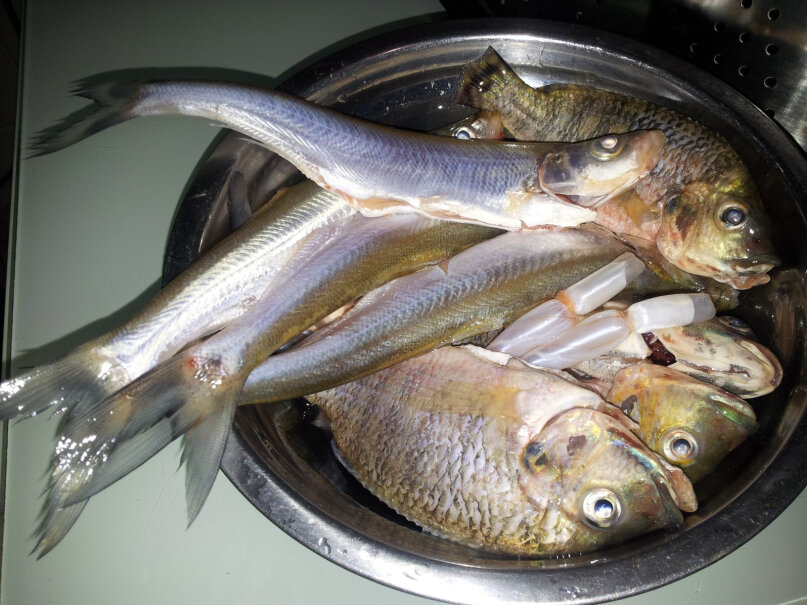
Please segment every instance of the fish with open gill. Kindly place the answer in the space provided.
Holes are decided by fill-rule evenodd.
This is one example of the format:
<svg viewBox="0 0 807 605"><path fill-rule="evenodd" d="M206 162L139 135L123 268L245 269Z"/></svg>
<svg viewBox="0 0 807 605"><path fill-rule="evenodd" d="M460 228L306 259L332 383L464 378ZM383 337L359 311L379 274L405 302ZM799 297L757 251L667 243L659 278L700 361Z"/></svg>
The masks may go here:
<svg viewBox="0 0 807 605"><path fill-rule="evenodd" d="M481 58L465 67L458 102L477 108L499 111L507 131L518 140L582 140L608 133L633 131L639 129L662 129L667 137L660 163L648 176L618 198L607 202L609 207L597 219L604 224L613 221L616 230L626 232L622 220L634 221L634 234L652 239L667 259L685 271L729 283L740 290L768 282L768 272L781 262L774 245L770 219L747 167L725 139L697 122L670 109L650 102L605 90L570 84L552 84L534 89L524 82L493 49L489 48Z"/></svg>
<svg viewBox="0 0 807 605"><path fill-rule="evenodd" d="M33 146L37 154L51 153L124 120L147 115L187 115L208 118L247 135L293 163L305 175L325 188L342 194L367 215L417 211L437 218L478 223L509 229L531 228L549 225L572 226L595 219L597 213L561 198L552 190L556 186L577 202L587 198L600 200L625 190L649 173L659 160L665 137L658 129L604 136L584 142L569 144L481 140L469 141L399 129L362 120L277 91L217 82L123 82L92 79L79 83L75 93L95 101L95 111L82 110L40 135Z"/></svg>
<svg viewBox="0 0 807 605"><path fill-rule="evenodd" d="M682 525L682 510L694 510L697 505L692 486L679 470L666 464L646 448L632 432L626 418L593 393L551 374L522 366L519 361L468 346L446 347L418 356L351 383L309 396L327 414L341 456L364 486L392 508L432 534L478 548L524 556L555 556L586 552L619 543L650 531Z"/></svg>

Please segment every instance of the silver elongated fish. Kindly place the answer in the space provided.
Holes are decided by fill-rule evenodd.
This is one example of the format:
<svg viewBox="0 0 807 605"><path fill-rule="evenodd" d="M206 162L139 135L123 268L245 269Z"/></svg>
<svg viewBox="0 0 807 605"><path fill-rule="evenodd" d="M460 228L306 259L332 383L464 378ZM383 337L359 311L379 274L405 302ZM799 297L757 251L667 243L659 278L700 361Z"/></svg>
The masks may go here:
<svg viewBox="0 0 807 605"><path fill-rule="evenodd" d="M696 505L693 489L681 472L664 464L630 432L626 418L591 392L552 375L523 367L516 360L497 364L494 356L475 353L473 347L444 347L343 386L309 396L329 417L335 441L351 470L366 487L388 505L429 532L470 546L517 555L536 556L568 555L603 548L651 531L682 524L681 506L692 511Z"/></svg>
<svg viewBox="0 0 807 605"><path fill-rule="evenodd" d="M49 408L63 413L63 426L92 409L101 401L187 345L218 330L254 305L283 266L290 262L313 234L343 223L357 213L344 200L308 182L286 190L239 229L211 249L170 283L137 314L118 328L83 345L61 358L0 383L0 419L35 415ZM46 512L37 531L39 539L35 549L43 556L65 535L82 511L85 502L61 508L45 504Z"/></svg>
<svg viewBox="0 0 807 605"><path fill-rule="evenodd" d="M315 253L299 253L267 287L256 304L217 333L164 362L65 425L55 452L44 519L51 519L59 509L76 505L138 466L179 435L185 434L184 456L189 520L195 519L215 479L226 442L240 390L250 371L295 335L362 294L394 278L445 259L470 246L499 233L495 228L433 220L412 214L368 218L357 214L334 229L324 231L325 243L313 235ZM137 451L116 455L118 445L137 435ZM153 425L170 416L170 431L148 432ZM51 533L47 524L40 530L44 536Z"/></svg>
<svg viewBox="0 0 807 605"><path fill-rule="evenodd" d="M322 329L293 349L268 359L254 370L245 384L239 403L257 403L304 395L337 386L434 348L498 330L539 303L611 261L626 250L622 244L600 231L573 229L554 232L517 232L505 233L462 252L445 264L397 279L369 294L339 320Z"/></svg>
<svg viewBox="0 0 807 605"><path fill-rule="evenodd" d="M0 384L0 421L20 415L34 415L52 406L64 410L87 409L193 341L216 331L243 312L257 301L269 281L294 254L308 236L326 226L342 222L356 213L343 200L317 187L311 182L288 190L271 205L212 249L174 280L132 318L120 327L80 347L63 358L41 366Z"/></svg>
<svg viewBox="0 0 807 605"><path fill-rule="evenodd" d="M187 470L189 514L197 512L206 495L205 484L197 479L214 477L219 462L211 452L220 452L232 408L217 406L215 399L195 397L196 369L203 384L223 389L243 402L274 400L315 392L356 378L435 347L501 328L506 322L624 252L624 246L601 232L569 230L557 232L532 231L507 233L471 247L445 263L398 278L365 296L352 310L293 349L275 355L260 366L276 374L268 381L264 370L257 380L247 378L245 398L218 369L216 363L197 363L199 356L181 356L148 374L71 422L61 435L54 458L50 489L45 506L45 536L49 518L77 506L136 466L193 425L196 435L186 441L185 456L193 467ZM239 361L225 358L225 369ZM474 225L452 224L456 227L482 229ZM180 388L191 384L191 392ZM273 347L262 350L267 356ZM375 262L384 266L385 258Z"/></svg>
<svg viewBox="0 0 807 605"><path fill-rule="evenodd" d="M598 201L627 189L651 171L658 161L666 137L658 130L607 136L572 145L479 140L471 142L398 129L361 120L277 91L216 82L91 82L80 83L76 93L97 102L96 113L82 112L40 135L33 148L40 154L58 150L98 131L133 117L152 115L188 115L212 119L253 138L291 162L308 177L324 187L343 194L366 213L374 215L415 210L437 217L512 229L549 225L570 226L593 220L597 213L553 196L556 185L577 202Z"/></svg>

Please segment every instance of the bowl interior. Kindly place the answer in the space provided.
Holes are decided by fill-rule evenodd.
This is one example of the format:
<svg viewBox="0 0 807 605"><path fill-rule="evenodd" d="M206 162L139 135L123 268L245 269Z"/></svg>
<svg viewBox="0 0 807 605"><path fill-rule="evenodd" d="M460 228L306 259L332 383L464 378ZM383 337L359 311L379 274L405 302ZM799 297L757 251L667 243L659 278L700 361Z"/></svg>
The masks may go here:
<svg viewBox="0 0 807 605"><path fill-rule="evenodd" d="M470 115L471 110L453 103L461 67L492 46L530 83L572 82L610 89L659 103L699 120L728 139L748 165L779 229L780 251L785 260L768 285L747 292L737 312L780 357L785 368L784 382L774 394L751 401L760 419L760 430L696 487L701 509L687 517L684 529L652 534L606 551L558 559L524 559L488 554L441 540L424 533L371 496L336 462L328 434L312 424L317 409L300 401L239 409L222 468L239 489L271 520L302 543L340 565L385 584L433 598L466 603L576 600L594 602L630 595L673 581L722 557L756 534L795 498L807 482L804 409L807 391L801 383L804 370L805 248L801 243L806 225L802 210L804 158L787 136L761 112L734 91L692 67L637 43L582 28L532 21L489 21L434 24L366 41L327 58L293 76L280 87L292 93L370 120L425 131ZM246 194L254 209L264 203L277 188L301 177L272 153L230 133L217 142L192 179L169 242L165 274L166 281L230 230L231 197ZM200 206L198 191L209 192ZM641 574L632 563L642 559Z"/></svg>

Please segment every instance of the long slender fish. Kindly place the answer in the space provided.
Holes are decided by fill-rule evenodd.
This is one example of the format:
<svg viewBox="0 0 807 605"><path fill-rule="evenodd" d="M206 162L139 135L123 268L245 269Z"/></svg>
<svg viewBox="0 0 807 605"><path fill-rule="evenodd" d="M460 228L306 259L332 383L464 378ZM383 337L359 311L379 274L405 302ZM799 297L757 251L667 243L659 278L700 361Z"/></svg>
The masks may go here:
<svg viewBox="0 0 807 605"><path fill-rule="evenodd" d="M65 410L89 408L191 342L216 331L242 313L256 302L269 282L292 256L307 237L326 226L343 222L356 213L343 200L317 187L311 182L288 190L271 205L204 255L160 292L139 312L120 327L87 343L61 359L41 366L0 384L0 421L19 415L34 415L52 406Z"/></svg>
<svg viewBox="0 0 807 605"><path fill-rule="evenodd" d="M308 397L326 411L340 453L359 480L380 499L430 533L478 548L518 555L535 556L568 555L602 548L654 530L682 524L681 507L691 510L696 506L693 489L681 472L662 463L620 420L621 412L610 415L601 399L591 392L549 374L522 367L515 359L502 366L467 347L444 347L343 386Z"/></svg>
<svg viewBox="0 0 807 605"><path fill-rule="evenodd" d="M658 161L665 136L657 130L607 136L580 144L548 144L482 140L466 141L398 129L361 120L277 91L216 82L89 82L80 83L76 93L96 101L96 112L82 111L42 134L33 148L40 154L55 151L124 120L147 115L188 115L212 119L249 136L290 161L308 177L324 187L343 194L365 212L373 215L416 210L431 216L512 229L549 225L570 226L593 220L597 213L552 195L554 185L562 185L564 195L575 195L575 201L606 198L627 189L650 172Z"/></svg>
<svg viewBox="0 0 807 605"><path fill-rule="evenodd" d="M441 345L500 329L506 322L624 252L624 245L598 231L567 230L558 232L531 231L506 233L465 250L443 265L433 266L394 280L367 295L341 319L327 326L293 349L273 356L259 367L263 369L256 378L249 377L240 397L214 363L199 366L201 381L239 396L239 403L273 400L312 393L359 377ZM164 393L159 390L166 385L193 384L196 357L179 356L177 361L156 369L74 421L62 433L53 462L54 468L46 512L76 506L147 459L175 437L193 427L197 437L186 441L185 456L193 465L188 482L189 513L196 511L204 499L204 484L197 481L200 475L210 477L217 469L217 460L209 452L220 451L221 427L228 425L232 409L220 408L209 398L198 398L172 386ZM238 360L225 359L227 368ZM185 381L176 381L177 371ZM475 229L479 226L455 225Z"/></svg>
<svg viewBox="0 0 807 605"><path fill-rule="evenodd" d="M557 232L514 232L501 235L477 245L454 257L444 266L437 266L393 281L365 297L340 320L322 329L293 349L270 358L254 370L245 384L239 403L257 403L301 396L336 386L445 344L458 343L475 336L496 332L528 310L619 256L626 250L616 239L598 231L566 230Z"/></svg>
<svg viewBox="0 0 807 605"><path fill-rule="evenodd" d="M660 128L667 136L661 160L653 172L635 186L636 195L621 200L623 216L633 216L637 223L650 223L647 230L640 228L639 232L650 234L665 257L683 270L730 283L740 290L768 282L767 272L781 262L775 250L769 218L748 170L726 140L693 120L650 102L607 91L575 85L555 84L535 89L526 84L490 47L481 58L466 67L458 96L459 102L476 108L499 111L507 131L519 140L582 140L608 133ZM597 221L610 218L603 212ZM616 200L608 202L613 213Z"/></svg>
<svg viewBox="0 0 807 605"><path fill-rule="evenodd" d="M132 424L171 416L171 438L185 434L184 453L189 521L195 519L216 477L241 388L251 370L295 335L357 297L397 277L449 258L469 246L496 235L501 231L477 225L439 221L412 214L368 218L357 214L342 224L334 234L324 232L327 242L315 244L316 252L302 255L302 261L292 260L271 283L254 306L211 337L180 352L65 425L54 458L45 513L46 520L58 509L89 497L83 488L90 479L96 488L112 482L153 455L171 440L164 433L139 441L139 452L122 460L122 464L105 464L119 443L134 435Z"/></svg>
<svg viewBox="0 0 807 605"><path fill-rule="evenodd" d="M20 414L34 415L51 405L63 413L62 427L69 426L71 421L188 344L220 329L255 304L269 284L280 279L279 271L302 263L354 219L361 218L344 200L308 181L280 193L239 230L206 254L168 286L140 312L120 328L84 345L63 359L35 369L0 385L0 417L7 418ZM85 502L61 508L51 490L38 531L39 540L35 549L42 556L64 536L82 511ZM462 122L450 125L435 132L466 138L501 137L496 117L483 112ZM244 220L251 214L245 192L231 191L238 205L231 209Z"/></svg>

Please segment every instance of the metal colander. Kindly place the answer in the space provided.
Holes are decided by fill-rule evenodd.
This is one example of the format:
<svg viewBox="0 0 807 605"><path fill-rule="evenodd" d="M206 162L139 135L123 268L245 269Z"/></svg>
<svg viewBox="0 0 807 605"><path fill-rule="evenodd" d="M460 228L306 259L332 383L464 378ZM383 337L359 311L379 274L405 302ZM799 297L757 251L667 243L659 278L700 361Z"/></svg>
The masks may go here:
<svg viewBox="0 0 807 605"><path fill-rule="evenodd" d="M807 5L801 0L567 0L560 2L549 0L441 0L449 13L458 17L504 16L537 18L582 24L643 41L693 63L729 84L773 118L794 137L803 149L807 150Z"/></svg>

